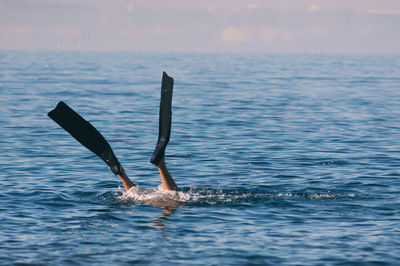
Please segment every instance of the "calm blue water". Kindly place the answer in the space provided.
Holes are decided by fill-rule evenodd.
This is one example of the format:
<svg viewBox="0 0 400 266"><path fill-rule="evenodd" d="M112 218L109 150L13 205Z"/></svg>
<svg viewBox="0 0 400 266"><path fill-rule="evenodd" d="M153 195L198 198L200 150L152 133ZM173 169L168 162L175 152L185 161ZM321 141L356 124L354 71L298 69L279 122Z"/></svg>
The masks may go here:
<svg viewBox="0 0 400 266"><path fill-rule="evenodd" d="M1 51L0 59L0 264L142 264L356 264L395 264L399 262L400 232L400 56L350 55L289 55L86 53L70 52L13 52ZM102 161L83 147L46 115L61 99L97 127L110 143L129 176L140 186L129 193L123 193L122 185ZM182 191L169 194L157 188L160 182L157 170L149 161L157 139L160 82L163 69L175 79L172 134L167 151L167 164Z"/></svg>

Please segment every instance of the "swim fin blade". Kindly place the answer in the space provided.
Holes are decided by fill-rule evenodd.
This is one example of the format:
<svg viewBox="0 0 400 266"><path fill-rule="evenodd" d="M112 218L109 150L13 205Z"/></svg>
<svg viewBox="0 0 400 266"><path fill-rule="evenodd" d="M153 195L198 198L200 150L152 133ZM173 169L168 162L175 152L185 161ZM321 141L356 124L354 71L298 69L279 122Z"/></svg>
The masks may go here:
<svg viewBox="0 0 400 266"><path fill-rule="evenodd" d="M94 153L104 161L110 168L114 174L118 175L122 175L124 172L124 170L113 152L110 145L96 128L77 113L66 104L62 101L57 104L56 108L49 112L48 116L70 134L79 142L88 149Z"/></svg>
<svg viewBox="0 0 400 266"><path fill-rule="evenodd" d="M159 131L158 140L155 149L151 158L150 162L158 166L160 162L165 155L165 150L169 142L171 129L172 111L172 99L174 79L170 77L164 72L163 73L161 88L161 95L159 115Z"/></svg>

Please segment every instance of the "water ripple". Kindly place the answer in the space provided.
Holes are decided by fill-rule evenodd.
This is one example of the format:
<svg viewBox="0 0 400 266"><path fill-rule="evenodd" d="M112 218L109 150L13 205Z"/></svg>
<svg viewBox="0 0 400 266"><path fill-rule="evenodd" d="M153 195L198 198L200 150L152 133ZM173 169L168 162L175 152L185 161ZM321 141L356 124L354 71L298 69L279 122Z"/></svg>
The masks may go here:
<svg viewBox="0 0 400 266"><path fill-rule="evenodd" d="M0 51L0 182L2 189L0 196L0 260L4 265L25 264L132 264L240 264L300 264L372 264L397 265L399 260L400 233L398 227L400 220L400 107L400 56L371 55L165 54L66 52L22 52ZM98 128L109 142L128 174L138 186L126 193L121 192L119 181L101 160L84 148L46 116L59 100L64 100ZM149 162L157 137L160 80L163 69L175 79L173 105L172 135L167 151L167 164L181 190L176 193L160 190L158 171Z"/></svg>

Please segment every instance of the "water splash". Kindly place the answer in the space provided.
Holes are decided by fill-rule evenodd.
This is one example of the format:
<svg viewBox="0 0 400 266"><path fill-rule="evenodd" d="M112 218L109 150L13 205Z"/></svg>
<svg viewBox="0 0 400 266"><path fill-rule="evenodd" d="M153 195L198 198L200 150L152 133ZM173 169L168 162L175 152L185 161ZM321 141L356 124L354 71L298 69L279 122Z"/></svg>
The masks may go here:
<svg viewBox="0 0 400 266"><path fill-rule="evenodd" d="M291 199L296 200L348 200L356 197L355 193L343 193L326 191L314 193L300 192L279 192L260 190L251 190L242 188L234 189L216 189L208 188L186 187L179 191L172 191L164 190L161 186L151 189L143 188L139 186L135 186L128 191L117 197L118 200L127 201L132 201L138 204L143 204L164 207L168 206L171 207L190 206L195 205L197 206L202 205L210 206L231 204L238 203L252 203L263 202L282 199L283 200Z"/></svg>

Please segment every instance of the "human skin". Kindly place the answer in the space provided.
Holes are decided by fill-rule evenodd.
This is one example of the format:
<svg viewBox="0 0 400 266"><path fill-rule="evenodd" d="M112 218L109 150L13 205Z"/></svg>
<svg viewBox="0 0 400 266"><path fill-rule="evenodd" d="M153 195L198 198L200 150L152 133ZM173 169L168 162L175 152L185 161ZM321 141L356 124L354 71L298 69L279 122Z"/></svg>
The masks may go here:
<svg viewBox="0 0 400 266"><path fill-rule="evenodd" d="M170 174L166 166L164 157L162 158L160 162L157 166L158 170L160 174L162 184L162 188L165 190L178 190L177 186L174 180Z"/></svg>
<svg viewBox="0 0 400 266"><path fill-rule="evenodd" d="M162 188L165 190L178 190L177 186L175 182L169 172L166 166L164 157L162 158L160 162L157 166L161 179L162 184ZM129 191L134 185L134 184L129 178L123 170L122 174L118 175L122 182L126 191Z"/></svg>
<svg viewBox="0 0 400 266"><path fill-rule="evenodd" d="M122 182L126 191L127 191L134 186L134 184L129 178L126 174L124 170L123 169L122 174L118 175Z"/></svg>

